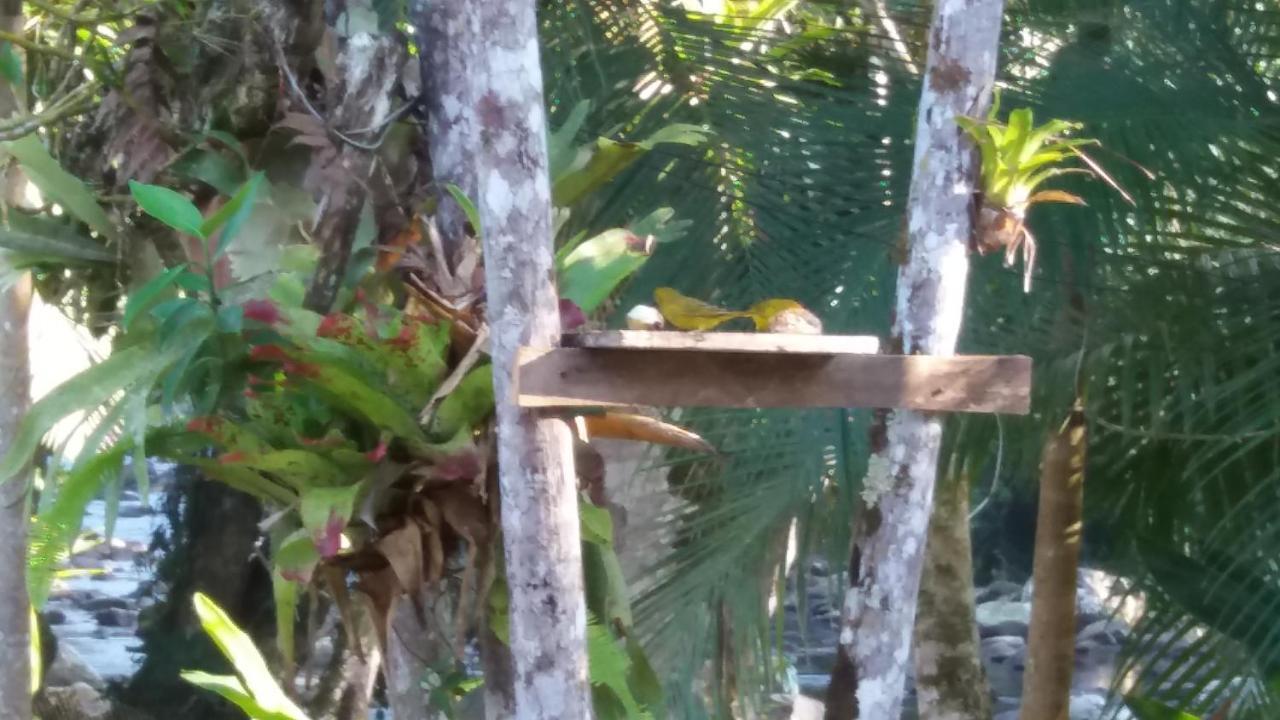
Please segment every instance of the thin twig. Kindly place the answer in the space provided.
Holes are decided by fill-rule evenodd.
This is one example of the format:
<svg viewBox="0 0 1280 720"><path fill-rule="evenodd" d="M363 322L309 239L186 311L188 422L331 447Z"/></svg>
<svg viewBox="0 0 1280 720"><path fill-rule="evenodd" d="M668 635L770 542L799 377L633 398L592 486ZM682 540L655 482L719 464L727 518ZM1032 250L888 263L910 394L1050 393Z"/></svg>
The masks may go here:
<svg viewBox="0 0 1280 720"><path fill-rule="evenodd" d="M56 101L41 113L29 115L13 116L0 121L0 141L14 140L26 136L44 126L50 125L79 114L92 108L92 94L97 88L96 83L86 83L66 96Z"/></svg>
<svg viewBox="0 0 1280 720"><path fill-rule="evenodd" d="M73 53L51 46L32 41L21 35L0 30L0 41L5 41L22 48L28 51L57 57L72 61L78 61L78 57Z"/></svg>
<svg viewBox="0 0 1280 720"><path fill-rule="evenodd" d="M78 25L91 26L103 23L128 18L147 7L158 3L141 3L132 8L108 13L100 12L91 16L67 11L43 0L25 0L27 4L32 6L43 12L66 22Z"/></svg>
<svg viewBox="0 0 1280 720"><path fill-rule="evenodd" d="M1241 441L1249 439L1280 436L1280 429L1228 434L1214 434L1163 432L1142 428L1127 427L1093 416L1091 420L1106 429L1118 433L1155 440L1206 441Z"/></svg>

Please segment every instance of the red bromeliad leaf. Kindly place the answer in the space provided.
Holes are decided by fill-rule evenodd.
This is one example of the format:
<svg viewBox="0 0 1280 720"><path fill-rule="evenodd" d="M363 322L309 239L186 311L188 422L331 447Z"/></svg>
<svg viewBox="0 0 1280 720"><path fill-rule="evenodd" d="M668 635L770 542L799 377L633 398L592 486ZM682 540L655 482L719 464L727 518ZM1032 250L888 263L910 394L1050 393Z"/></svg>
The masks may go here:
<svg viewBox="0 0 1280 720"><path fill-rule="evenodd" d="M319 535L315 539L315 545L321 557L326 559L337 555L341 548L341 536L346 524L344 518L338 515L336 511L331 511L330 516Z"/></svg>
<svg viewBox="0 0 1280 720"><path fill-rule="evenodd" d="M244 315L246 319L253 320L268 325L274 325L280 321L282 317L278 307L275 303L269 300L261 300L255 299L246 301L243 305Z"/></svg>
<svg viewBox="0 0 1280 720"><path fill-rule="evenodd" d="M242 463L247 459L247 455L243 452L237 451L233 451L220 455L217 459L220 464L225 464Z"/></svg>
<svg viewBox="0 0 1280 720"><path fill-rule="evenodd" d="M270 362L285 362L290 360L289 356L284 349L277 345L268 344L264 345L256 345L251 348L249 354L250 359L255 361Z"/></svg>
<svg viewBox="0 0 1280 720"><path fill-rule="evenodd" d="M586 324L587 320L586 316L582 309L574 302L566 298L559 299L559 312L562 332L570 332Z"/></svg>
<svg viewBox="0 0 1280 720"><path fill-rule="evenodd" d="M375 463L380 462L385 458L388 448L388 444L387 440L383 439L379 443L374 449L366 453L366 457L371 461Z"/></svg>
<svg viewBox="0 0 1280 720"><path fill-rule="evenodd" d="M343 340L352 340L357 330L357 325L355 319L348 315L337 313L331 313L323 317L315 333L319 337Z"/></svg>

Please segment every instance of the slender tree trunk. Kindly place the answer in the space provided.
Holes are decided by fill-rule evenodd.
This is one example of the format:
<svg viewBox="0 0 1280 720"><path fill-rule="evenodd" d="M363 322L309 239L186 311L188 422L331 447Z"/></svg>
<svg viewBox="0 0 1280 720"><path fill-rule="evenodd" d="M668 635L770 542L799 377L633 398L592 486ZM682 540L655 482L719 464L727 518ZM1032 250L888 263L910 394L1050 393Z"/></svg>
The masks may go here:
<svg viewBox="0 0 1280 720"><path fill-rule="evenodd" d="M989 720L992 716L991 699L981 659L976 617L969 515L970 478L967 469L961 469L944 480L937 490L929 531L915 627L914 653L918 707L921 720L943 720L954 718L969 720Z"/></svg>
<svg viewBox="0 0 1280 720"><path fill-rule="evenodd" d="M907 258L898 275L893 344L909 354L953 355L963 314L975 202L974 187L977 171L975 152L955 121L958 115L982 116L988 104L993 83L1003 2L999 0L937 0L929 40L928 60L919 109L908 216ZM941 417L913 411L895 411L875 436L852 548L851 576L842 615L841 643L852 661L855 717L879 720L899 717L942 431Z"/></svg>
<svg viewBox="0 0 1280 720"><path fill-rule="evenodd" d="M484 48L484 35L478 3L472 2L440 2L429 0L414 0L414 20L420 44L421 70L428 118L426 135L440 208L437 217L446 249L453 250L463 236L465 217L460 207L443 191L445 184L454 184L474 201L477 192L476 157L480 144L480 126L477 113L476 85L469 78L481 61L480 54Z"/></svg>
<svg viewBox="0 0 1280 720"><path fill-rule="evenodd" d="M476 110L483 138L477 169L496 403L502 525L507 582L510 593L510 643L513 659L515 713L518 720L589 718L591 713L585 646L585 610L573 451L569 429L561 420L545 419L515 406L512 379L519 345L558 345L560 329L552 259L551 212L541 71L534 0L475 0L479 21L486 34L480 64L471 75L476 84Z"/></svg>
<svg viewBox="0 0 1280 720"><path fill-rule="evenodd" d="M427 117L426 136L439 208L436 217L446 255L456 251L465 233L465 214L443 189L446 184L456 185L469 198L476 199L476 163L480 145L472 73L478 65L478 54L484 47L477 4L469 2L433 2L429 0L414 0L411 10L420 50L420 66ZM425 584L418 592L418 606L436 620L424 627L412 602L398 602L388 640L386 666L387 696L394 716L399 720L423 720L444 716L429 707L429 690L422 682L429 672L453 656L448 640L453 617L448 609L456 603L447 583ZM506 652L501 643L481 645L491 651Z"/></svg>
<svg viewBox="0 0 1280 720"><path fill-rule="evenodd" d="M1033 600L1028 643L1028 660L1023 686L1023 704L1019 715L1024 720L1065 720L1068 716L1075 648L1076 590L1081 542L1086 428L1082 409L1077 406L1060 429L1049 437L1043 450L1033 572Z"/></svg>
<svg viewBox="0 0 1280 720"><path fill-rule="evenodd" d="M30 610L26 581L27 494L30 478L28 469L0 483L0 576L5 577L0 605L0 664L5 669L0 675L0 711L7 720L29 720L31 713ZM29 364L28 327L33 284L29 274L24 273L11 287L0 289L0 457L7 453L18 428L29 408L31 383ZM22 3L16 0L4 0L0 8L0 28L15 34L22 34ZM21 203L26 180L22 172L12 166L5 175L4 200L7 205ZM19 89L0 80L0 118L21 112L23 104ZM0 256L0 270L5 261Z"/></svg>

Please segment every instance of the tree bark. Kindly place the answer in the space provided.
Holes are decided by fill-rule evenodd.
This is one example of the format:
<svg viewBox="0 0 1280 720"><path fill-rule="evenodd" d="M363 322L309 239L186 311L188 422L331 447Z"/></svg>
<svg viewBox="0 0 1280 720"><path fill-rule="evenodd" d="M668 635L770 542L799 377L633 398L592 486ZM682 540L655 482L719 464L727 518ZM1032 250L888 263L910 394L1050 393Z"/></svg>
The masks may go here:
<svg viewBox="0 0 1280 720"><path fill-rule="evenodd" d="M1028 638L1028 658L1023 687L1023 703L1019 717L1025 720L1065 720L1068 716L1075 647L1077 577L1081 544L1086 427L1082 409L1077 405L1064 424L1047 439L1043 452L1034 557L1032 610Z"/></svg>
<svg viewBox="0 0 1280 720"><path fill-rule="evenodd" d="M469 2L433 2L429 0L414 0L414 20L419 41L425 107L428 115L426 135L439 207L436 217L446 252L455 252L463 235L466 219L462 210L443 189L446 184L454 184L474 201L477 194L476 157L480 144L480 126L477 114L476 84L469 77L480 64L484 41L478 3Z"/></svg>
<svg viewBox="0 0 1280 720"><path fill-rule="evenodd" d="M585 607L572 442L568 428L561 420L547 419L515 406L513 379L517 348L522 345L557 345L560 332L552 253L550 186L547 167L546 131L534 0L475 0L478 19L486 34L479 64L471 75L482 140L477 166L496 407L502 527L510 602L510 645L513 657L514 719L587 718L591 716L585 645Z"/></svg>
<svg viewBox="0 0 1280 720"><path fill-rule="evenodd" d="M0 663L5 669L0 675L0 706L6 719L29 720L31 716L32 679L31 670L31 620L26 578L27 493L30 483L29 469L5 480L0 479L0 576L5 578L0 605ZM27 272L11 286L0 290L0 456L7 454L13 439L30 406L31 381L29 363L28 328L33 281ZM20 113L24 104L20 89L0 80L0 118ZM5 0L0 7L0 28L15 34L22 33L22 2ZM11 205L21 203L26 180L22 172L15 165L5 174L4 203ZM0 256L0 269L4 269L4 258Z"/></svg>
<svg viewBox="0 0 1280 720"><path fill-rule="evenodd" d="M952 717L970 720L989 720L992 716L991 698L980 656L980 646L977 628L969 518L970 476L965 468L945 479L937 491L929 531L915 625L914 652L918 709L921 720L945 720Z"/></svg>
<svg viewBox="0 0 1280 720"><path fill-rule="evenodd" d="M908 215L907 257L898 274L893 343L909 354L954 354L963 312L975 205L974 188L977 171L975 151L954 120L960 115L984 115L993 85L1003 0L938 0L929 37L928 63L919 108ZM841 642L852 660L855 692L853 716L878 719L899 717L942 431L940 417L915 411L894 411L875 435L853 540L850 581L842 614Z"/></svg>

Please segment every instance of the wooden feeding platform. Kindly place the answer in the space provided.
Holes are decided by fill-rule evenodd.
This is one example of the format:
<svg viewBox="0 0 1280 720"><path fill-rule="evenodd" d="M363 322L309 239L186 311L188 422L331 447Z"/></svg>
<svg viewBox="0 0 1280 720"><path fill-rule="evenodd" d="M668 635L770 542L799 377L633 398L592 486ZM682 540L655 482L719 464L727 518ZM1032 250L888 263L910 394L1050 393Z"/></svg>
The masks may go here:
<svg viewBox="0 0 1280 720"><path fill-rule="evenodd" d="M516 379L518 405L530 408L558 408L615 406L767 408L800 407L850 408L854 407L905 408L922 411L1027 414L1030 406L1031 360L1025 356L936 356L879 354L879 341L873 336L813 335L757 333L643 331L609 331L564 334L560 348L520 347Z"/></svg>

